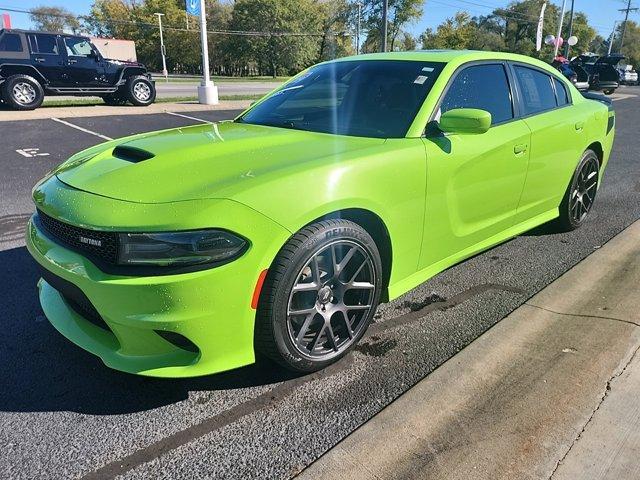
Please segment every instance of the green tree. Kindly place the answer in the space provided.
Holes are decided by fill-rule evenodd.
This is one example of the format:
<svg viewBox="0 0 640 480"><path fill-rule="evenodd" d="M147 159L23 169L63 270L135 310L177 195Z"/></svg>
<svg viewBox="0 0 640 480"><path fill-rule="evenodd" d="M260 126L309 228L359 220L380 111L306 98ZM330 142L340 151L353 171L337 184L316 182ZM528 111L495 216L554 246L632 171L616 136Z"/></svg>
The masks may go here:
<svg viewBox="0 0 640 480"><path fill-rule="evenodd" d="M402 39L405 32L406 27L414 23L421 18L424 7L425 0L388 0L388 23L387 27L388 37L388 50L395 50L396 42ZM363 52L374 52L382 50L381 36L382 28L382 2L379 0L365 0L363 4L362 12L364 21L363 25L367 31L367 36L363 44Z"/></svg>
<svg viewBox="0 0 640 480"><path fill-rule="evenodd" d="M439 25L436 30L428 29L421 35L420 39L424 49L469 49L477 32L477 26L470 16L465 12L457 12L453 18L449 18Z"/></svg>
<svg viewBox="0 0 640 480"><path fill-rule="evenodd" d="M262 71L267 71L271 75L292 74L314 63L318 56L320 48L319 40L326 34L319 29L322 24L322 11L313 0L236 0L229 28L236 31L255 32L267 32L262 34L229 37L224 45L227 54L243 62L255 62Z"/></svg>
<svg viewBox="0 0 640 480"><path fill-rule="evenodd" d="M30 10L30 19L35 29L39 30L55 32L71 31L75 34L80 28L80 23L76 16L63 7L58 7L40 6Z"/></svg>
<svg viewBox="0 0 640 480"><path fill-rule="evenodd" d="M624 44L620 52L626 57L626 63L635 65L637 70L640 63L640 25L636 22L632 21L628 21L625 33ZM619 50L620 41L622 30L622 25L618 29L618 33L616 36L617 40L614 44L614 51Z"/></svg>

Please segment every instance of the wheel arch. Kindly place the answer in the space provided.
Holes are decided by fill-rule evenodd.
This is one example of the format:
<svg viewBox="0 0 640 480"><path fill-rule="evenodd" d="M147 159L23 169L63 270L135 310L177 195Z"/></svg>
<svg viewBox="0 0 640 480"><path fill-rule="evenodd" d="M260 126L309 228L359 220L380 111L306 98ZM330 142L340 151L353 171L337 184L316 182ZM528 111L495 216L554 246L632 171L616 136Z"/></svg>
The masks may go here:
<svg viewBox="0 0 640 480"><path fill-rule="evenodd" d="M47 85L47 81L45 77L33 66L29 65L15 64L5 64L0 65L0 76L7 78L14 75L27 75L32 77L40 83L43 88Z"/></svg>
<svg viewBox="0 0 640 480"><path fill-rule="evenodd" d="M390 279L393 260L393 251L390 234L386 225L380 216L370 210L355 207L331 211L313 220L303 227L327 219L342 219L352 221L364 229L373 239L380 253L383 270L383 284L381 301L388 302L388 288Z"/></svg>
<svg viewBox="0 0 640 480"><path fill-rule="evenodd" d="M587 147L587 150L591 150L595 152L598 157L599 161L599 168L602 169L604 157L604 149L602 144L600 141L596 141L592 143Z"/></svg>

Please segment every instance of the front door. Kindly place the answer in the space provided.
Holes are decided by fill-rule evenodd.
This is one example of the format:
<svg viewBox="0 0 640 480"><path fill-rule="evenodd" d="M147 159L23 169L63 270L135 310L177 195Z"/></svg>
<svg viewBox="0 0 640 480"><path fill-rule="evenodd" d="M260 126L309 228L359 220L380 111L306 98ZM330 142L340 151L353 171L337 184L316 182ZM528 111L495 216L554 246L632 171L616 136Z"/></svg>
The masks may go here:
<svg viewBox="0 0 640 480"><path fill-rule="evenodd" d="M446 111L459 108L476 108L492 113L492 127L484 134L444 134L432 131L424 139L427 157L427 185L426 214L420 268L426 268L437 263L446 264L461 253L471 253L484 243L513 226L528 167L531 132L525 121L516 119L514 102L506 65L502 63L480 63L466 67L454 77L442 100L435 122Z"/></svg>
<svg viewBox="0 0 640 480"><path fill-rule="evenodd" d="M67 71L71 78L75 87L81 88L107 86L106 79L104 75L104 66L100 59L94 51L92 45L86 38L78 37L68 37L64 36L62 40L64 47L66 60L65 61Z"/></svg>

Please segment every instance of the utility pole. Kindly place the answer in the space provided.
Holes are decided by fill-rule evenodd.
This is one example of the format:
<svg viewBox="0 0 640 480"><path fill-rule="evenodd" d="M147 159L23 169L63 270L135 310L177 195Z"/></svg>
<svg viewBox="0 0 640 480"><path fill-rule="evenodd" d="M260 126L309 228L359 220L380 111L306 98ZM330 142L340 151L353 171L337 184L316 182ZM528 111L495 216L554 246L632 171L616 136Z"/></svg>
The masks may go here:
<svg viewBox="0 0 640 480"><path fill-rule="evenodd" d="M166 65L166 51L163 39L162 19L163 13L154 13L158 18L160 37L161 54L162 60L163 69L162 73L165 78L165 81L168 82L168 73Z"/></svg>
<svg viewBox="0 0 640 480"><path fill-rule="evenodd" d="M358 1L357 6L357 15L356 36L356 54L360 54L360 45L361 23L361 13L362 3Z"/></svg>
<svg viewBox="0 0 640 480"><path fill-rule="evenodd" d="M615 21L614 24L612 32L610 37L608 49L608 55L611 55L612 51L613 44L615 39L615 35L617 24L618 26L619 21Z"/></svg>
<svg viewBox="0 0 640 480"><path fill-rule="evenodd" d="M569 31L567 36L567 40L565 42L564 56L565 58L569 58L569 54L570 46L568 40L573 35L573 31L574 13L575 0L571 0L571 11L570 16Z"/></svg>
<svg viewBox="0 0 640 480"><path fill-rule="evenodd" d="M382 23L382 52L387 52L387 40L388 32L387 34L388 26L388 0L383 0Z"/></svg>
<svg viewBox="0 0 640 480"><path fill-rule="evenodd" d="M559 39L561 38L563 22L566 9L566 0L563 0L562 8L561 13L558 31L558 33L556 37L554 54L553 58L555 59L558 55L559 47L560 47L559 43Z"/></svg>
<svg viewBox="0 0 640 480"><path fill-rule="evenodd" d="M201 84L198 88L198 93L199 103L211 105L219 103L218 90L211 80L210 75L209 60L208 45L205 0L200 0L200 28L201 36L202 62L203 78Z"/></svg>
<svg viewBox="0 0 640 480"><path fill-rule="evenodd" d="M636 12L640 9L637 7L632 7L631 4L631 0L627 0L627 8L623 9L619 9L620 12L625 12L625 19L623 23L622 33L621 34L620 46L620 50L621 52L624 44L624 40L629 14L631 11Z"/></svg>

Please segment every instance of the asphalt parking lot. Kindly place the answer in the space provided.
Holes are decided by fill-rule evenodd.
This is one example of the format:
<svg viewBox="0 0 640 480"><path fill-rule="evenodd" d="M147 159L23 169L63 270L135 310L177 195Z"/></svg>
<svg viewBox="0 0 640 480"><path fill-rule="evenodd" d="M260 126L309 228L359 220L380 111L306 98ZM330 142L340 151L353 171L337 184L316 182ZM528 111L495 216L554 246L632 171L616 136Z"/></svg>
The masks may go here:
<svg viewBox="0 0 640 480"><path fill-rule="evenodd" d="M0 369L3 373L0 385L0 478L290 478L549 283L640 217L640 191L639 160L640 88L627 88L615 105L618 114L616 146L589 222L580 231L554 236L541 229L522 236L444 272L403 297L380 308L367 337L347 359L322 372L297 378L266 362L227 373L191 380L162 380L137 377L109 370L97 359L63 339L42 315L36 296L37 269L24 248L23 229L32 209L29 196L32 185L46 172L78 150L111 138L138 132L230 118L237 112L225 111L114 117L69 118L0 123L0 160L2 168L0 219L0 326Z"/></svg>

